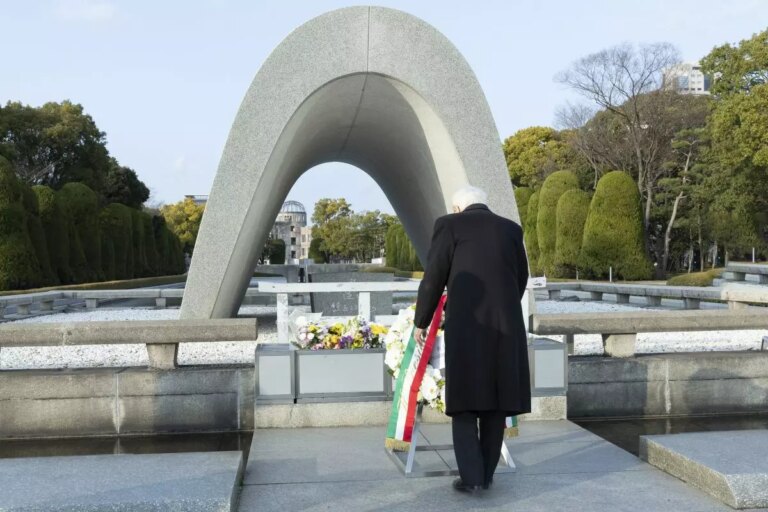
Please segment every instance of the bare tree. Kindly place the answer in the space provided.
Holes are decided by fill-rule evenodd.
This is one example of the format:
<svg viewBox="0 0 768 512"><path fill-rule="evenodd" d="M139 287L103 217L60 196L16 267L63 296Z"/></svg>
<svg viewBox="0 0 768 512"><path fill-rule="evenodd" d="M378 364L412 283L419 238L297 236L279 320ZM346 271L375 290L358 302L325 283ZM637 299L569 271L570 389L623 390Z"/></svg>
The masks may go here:
<svg viewBox="0 0 768 512"><path fill-rule="evenodd" d="M626 43L587 56L573 63L570 68L558 74L555 80L569 86L590 100L600 108L615 114L622 122L627 132L627 140L632 149L639 191L645 201L644 224L648 231L655 173L651 168L658 159L658 139L653 136L654 129L653 109L643 108L644 98L647 94L664 88L664 71L681 62L676 48L667 42L636 47Z"/></svg>
<svg viewBox="0 0 768 512"><path fill-rule="evenodd" d="M627 137L624 129L617 130L615 116L611 113L604 111L598 111L594 108L581 104L567 104L556 111L556 125L567 134L566 141L586 159L593 171L593 189L596 188L598 180L604 173L618 169L632 169L634 160L632 156L635 152L628 150Z"/></svg>

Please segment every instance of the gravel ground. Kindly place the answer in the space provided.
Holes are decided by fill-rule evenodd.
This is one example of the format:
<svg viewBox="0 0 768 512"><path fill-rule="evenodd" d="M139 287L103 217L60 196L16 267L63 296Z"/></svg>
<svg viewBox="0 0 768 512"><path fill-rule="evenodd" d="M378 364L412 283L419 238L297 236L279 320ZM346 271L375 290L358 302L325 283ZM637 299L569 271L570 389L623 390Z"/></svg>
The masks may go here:
<svg viewBox="0 0 768 512"><path fill-rule="evenodd" d="M0 351L0 369L91 367L146 366L148 362L144 345L99 346L5 348ZM704 351L760 350L762 336L768 336L768 329L759 330L650 333L638 335L637 353L658 353ZM252 363L256 342L214 342L210 343L181 344L179 351L179 363L183 365L210 364ZM70 321L74 322L89 321L174 319L179 316L179 309L155 309L151 308L105 309L54 314L20 320L16 323L36 323ZM606 302L581 301L577 302L538 300L536 306L539 314L597 312L616 312L660 310L664 309L622 305ZM256 316L259 321L259 343L276 343L275 306L245 306L240 309L239 315ZM575 340L575 355L602 355L602 343L599 335L576 335ZM396 304L395 308L408 307L408 303Z"/></svg>

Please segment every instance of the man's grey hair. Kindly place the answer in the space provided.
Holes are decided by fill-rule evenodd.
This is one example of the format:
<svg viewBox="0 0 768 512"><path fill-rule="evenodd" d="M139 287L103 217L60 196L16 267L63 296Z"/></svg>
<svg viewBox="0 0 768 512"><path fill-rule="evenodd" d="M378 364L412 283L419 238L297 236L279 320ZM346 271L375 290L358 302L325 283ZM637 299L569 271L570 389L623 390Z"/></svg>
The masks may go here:
<svg viewBox="0 0 768 512"><path fill-rule="evenodd" d="M482 189L468 185L461 188L452 195L452 205L457 207L462 211L471 204L487 204L487 194Z"/></svg>

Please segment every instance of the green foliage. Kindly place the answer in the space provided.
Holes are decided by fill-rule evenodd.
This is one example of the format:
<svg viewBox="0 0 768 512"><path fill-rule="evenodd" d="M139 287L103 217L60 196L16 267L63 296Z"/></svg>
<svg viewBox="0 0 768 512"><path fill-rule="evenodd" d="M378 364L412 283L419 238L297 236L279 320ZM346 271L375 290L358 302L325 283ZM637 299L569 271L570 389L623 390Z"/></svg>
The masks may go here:
<svg viewBox="0 0 768 512"><path fill-rule="evenodd" d="M533 126L519 131L504 141L503 148L510 177L514 185L537 188L541 185L548 175L557 170L570 170L577 173L589 167L584 158L565 141L561 133L549 127Z"/></svg>
<svg viewBox="0 0 768 512"><path fill-rule="evenodd" d="M537 228L538 207L539 197L539 192L537 191L530 196L528 203L528 209L526 217L526 223L524 226L524 241L531 274L535 276L541 274L539 263L539 252Z"/></svg>
<svg viewBox="0 0 768 512"><path fill-rule="evenodd" d="M29 186L22 184L23 202L27 215L27 226L30 238L33 245L40 269L40 281L42 285L51 285L59 283L59 279L53 271L45 233L39 214L39 206L36 194Z"/></svg>
<svg viewBox="0 0 768 512"><path fill-rule="evenodd" d="M736 47L727 43L712 50L706 57L701 60L702 70L708 75L716 78L712 84L711 93L724 96L731 94L748 92L754 87L768 83L768 29L754 35L749 39L742 40Z"/></svg>
<svg viewBox="0 0 768 512"><path fill-rule="evenodd" d="M562 194L557 204L556 213L556 246L554 260L555 275L562 277L574 277L578 266L584 229L591 199L589 194L579 189L571 189Z"/></svg>
<svg viewBox="0 0 768 512"><path fill-rule="evenodd" d="M102 267L103 278L108 281L115 280L116 278L116 266L114 242L110 236L106 236L102 232L101 241Z"/></svg>
<svg viewBox="0 0 768 512"><path fill-rule="evenodd" d="M387 266L404 271L424 271L415 249L406 232L402 224L398 222L391 225L387 230L386 241L386 260Z"/></svg>
<svg viewBox="0 0 768 512"><path fill-rule="evenodd" d="M286 247L284 241L280 239L273 239L269 241L269 259L271 264L281 265L285 263L286 251Z"/></svg>
<svg viewBox="0 0 768 512"><path fill-rule="evenodd" d="M523 228L526 223L528 204L530 198L533 193L533 189L526 187L516 187L514 191L516 204L517 206L520 219L520 224Z"/></svg>
<svg viewBox="0 0 768 512"><path fill-rule="evenodd" d="M380 256L386 245L386 234L390 225L397 221L395 216L381 213L377 210L357 213L353 212L348 202L342 198L337 199L323 198L316 203L312 217L313 227L312 233L313 239L320 239L318 250L323 256L326 261L351 260L365 262Z"/></svg>
<svg viewBox="0 0 768 512"><path fill-rule="evenodd" d="M556 233L557 221L556 212L558 201L563 193L572 189L577 189L579 184L576 175L569 171L556 171L547 177L539 193L537 209L536 232L537 232L539 253L538 262L539 269L546 274L555 274L555 265Z"/></svg>
<svg viewBox="0 0 768 512"><path fill-rule="evenodd" d="M310 244L309 253L309 258L315 261L314 262L319 264L323 263L327 263L326 255L320 250L322 243L322 239L314 237L314 233L312 240Z"/></svg>
<svg viewBox="0 0 768 512"><path fill-rule="evenodd" d="M163 216L168 227L179 239L185 253L191 255L193 251L196 239L202 219L205 207L197 204L190 198L187 198L174 204L163 206L160 210L161 215Z"/></svg>
<svg viewBox="0 0 768 512"><path fill-rule="evenodd" d="M712 286L713 280L720 277L725 269L723 268L715 268L707 271L687 273L678 275L671 278L667 281L667 285L672 286L694 286L705 287Z"/></svg>
<svg viewBox="0 0 768 512"><path fill-rule="evenodd" d="M10 163L4 158L0 156L0 290L9 290L32 287L40 284L40 268L32 241L29 235L27 225L27 214L24 207L24 198L21 184L14 175Z"/></svg>
<svg viewBox="0 0 768 512"><path fill-rule="evenodd" d="M146 212L141 211L140 214L143 224L144 244L147 269L147 276L154 276L159 275L160 271L159 257L156 246L155 237L155 228L154 228L152 215Z"/></svg>
<svg viewBox="0 0 768 512"><path fill-rule="evenodd" d="M40 218L44 232L52 269L60 282L64 284L76 282L70 265L70 246L69 237L71 230L68 216L64 213L60 197L50 187L39 185L32 187L38 201Z"/></svg>
<svg viewBox="0 0 768 512"><path fill-rule="evenodd" d="M132 210L123 204L112 203L103 208L99 215L99 221L103 238L109 241L112 245L114 257L114 263L107 262L107 267L113 266L113 279L130 279L134 277L133 264L133 243Z"/></svg>
<svg viewBox="0 0 768 512"><path fill-rule="evenodd" d="M142 212L131 208L132 228L133 257L134 265L134 277L146 277L151 276L150 268L147 259L147 236L145 232L146 223Z"/></svg>
<svg viewBox="0 0 768 512"><path fill-rule="evenodd" d="M580 257L580 266L588 276L599 278L608 277L609 267L613 267L613 275L618 278L629 280L646 279L651 276L651 266L646 256L643 239L643 219L637 187L629 175L621 171L613 171L605 175L599 180L597 188L591 202L585 226Z"/></svg>
<svg viewBox="0 0 768 512"><path fill-rule="evenodd" d="M66 183L57 193L61 198L65 207L65 212L71 220L72 228L75 233L75 248L78 244L82 247L83 255L85 260L82 281L94 281L103 279L101 264L101 250L100 231L98 223L98 199L94 191L82 183ZM74 258L79 259L80 255L78 253Z"/></svg>
<svg viewBox="0 0 768 512"><path fill-rule="evenodd" d="M121 166L113 159L113 164L106 173L104 179L103 195L106 202L120 203L139 210L143 204L149 197L150 192L146 185L139 179L135 171L127 167Z"/></svg>
<svg viewBox="0 0 768 512"><path fill-rule="evenodd" d="M98 129L93 119L85 113L82 106L68 101L59 103L49 102L38 108L15 102L0 106L0 154L10 160L13 170L23 183L34 185L42 184L57 189L70 182L82 182L96 192L100 202L120 202L137 207L148 198L148 190L132 170L121 166L114 158L110 157L106 145L106 135Z"/></svg>

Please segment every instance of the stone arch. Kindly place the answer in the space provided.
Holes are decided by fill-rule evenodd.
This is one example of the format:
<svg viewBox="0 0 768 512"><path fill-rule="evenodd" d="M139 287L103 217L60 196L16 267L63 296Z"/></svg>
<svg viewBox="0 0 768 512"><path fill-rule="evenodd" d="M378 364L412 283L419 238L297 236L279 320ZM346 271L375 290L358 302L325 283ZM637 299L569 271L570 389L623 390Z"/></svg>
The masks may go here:
<svg viewBox="0 0 768 512"><path fill-rule="evenodd" d="M266 236L287 193L303 172L319 164L334 160L349 163L365 171L379 184L402 221L422 260L426 257L434 219L450 210L450 197L456 189L468 183L486 189L493 211L519 222L497 129L477 78L455 47L438 31L420 19L396 10L378 7L352 7L332 11L311 20L291 33L271 54L256 75L238 111L220 161L194 251L181 310L181 318L215 318L235 316Z"/></svg>

